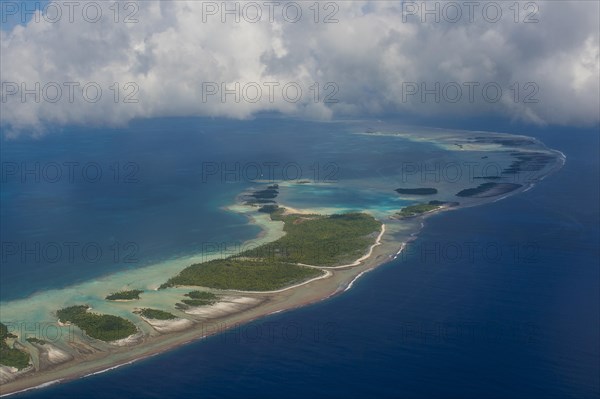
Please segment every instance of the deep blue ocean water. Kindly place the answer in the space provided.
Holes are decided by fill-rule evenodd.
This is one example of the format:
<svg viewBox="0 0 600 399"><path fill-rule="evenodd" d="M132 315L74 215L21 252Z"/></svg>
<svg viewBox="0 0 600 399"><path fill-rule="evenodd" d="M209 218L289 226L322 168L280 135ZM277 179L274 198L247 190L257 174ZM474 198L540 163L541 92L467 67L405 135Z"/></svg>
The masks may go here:
<svg viewBox="0 0 600 399"><path fill-rule="evenodd" d="M36 138L0 139L1 174L0 233L2 237L0 295L2 301L24 298L38 291L63 287L119 271L192 255L217 246L234 247L258 234L260 228L248 224L244 216L224 210L223 206L234 204L238 195L249 188L256 188L275 181L295 182L304 180L331 186L331 190L322 189L317 202L313 194L288 205L300 206L320 204L359 210L366 203L378 203L382 208L399 209L404 201L390 192L397 185L395 168L382 169L382 165L395 166L434 149L431 145L412 143L416 150L399 157L399 140L391 137L372 138L346 133L364 130L345 123L318 123L266 118L250 122L183 118L142 121L124 129L89 129L73 128ZM347 180L390 177L390 185L383 194L353 186L342 187ZM36 279L28 278L34 272Z"/></svg>
<svg viewBox="0 0 600 399"><path fill-rule="evenodd" d="M550 147L561 150L568 156L566 166L529 191L489 205L441 214L429 219L424 230L402 257L363 276L349 292L311 306L278 314L117 370L21 395L28 398L247 397L255 398L312 397L394 397L417 398L446 397L477 398L588 398L600 396L600 349L599 192L599 145L597 132L576 132L560 129L536 135Z"/></svg>

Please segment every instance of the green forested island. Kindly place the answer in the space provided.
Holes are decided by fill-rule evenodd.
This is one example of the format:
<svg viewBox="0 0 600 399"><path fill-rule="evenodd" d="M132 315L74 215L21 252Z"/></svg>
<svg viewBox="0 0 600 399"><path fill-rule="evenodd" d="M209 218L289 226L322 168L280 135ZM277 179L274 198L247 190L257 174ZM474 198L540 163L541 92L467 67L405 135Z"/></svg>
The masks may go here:
<svg viewBox="0 0 600 399"><path fill-rule="evenodd" d="M469 197L479 195L484 193L489 190L494 188L500 184L497 183L490 182L488 183L484 183L474 188L464 189L457 193L456 196L463 197Z"/></svg>
<svg viewBox="0 0 600 399"><path fill-rule="evenodd" d="M408 206L400 210L397 214L401 217L411 217L418 216L422 214L436 210L442 207L442 204L432 203L428 203L426 204L420 204Z"/></svg>
<svg viewBox="0 0 600 399"><path fill-rule="evenodd" d="M9 347L6 341L7 338L15 338L17 337L9 333L6 325L0 322L0 365L8 366L13 367L20 370L28 367L30 362L30 358L29 354L18 349Z"/></svg>
<svg viewBox="0 0 600 399"><path fill-rule="evenodd" d="M121 291L114 293L112 293L105 298L108 300L135 300L140 299L139 295L144 292L141 290L128 290L126 291Z"/></svg>
<svg viewBox="0 0 600 399"><path fill-rule="evenodd" d="M178 275L170 279L161 287L178 286L200 286L219 289L229 289L253 291L261 291L278 289L323 274L323 272L317 269L264 259L238 259L228 258L226 259L218 259L190 266L185 269ZM193 307L197 303L205 305L206 301L197 302L193 300L183 300L182 302Z"/></svg>
<svg viewBox="0 0 600 399"><path fill-rule="evenodd" d="M281 220L285 223L284 228L286 235L275 241L241 253L237 257L265 258L292 263L299 263L317 266L333 266L356 259L365 253L369 245L373 243L373 237L381 227L381 223L365 213L356 213L336 214L327 216L317 215L304 215L300 214L282 215L282 209L278 208L271 215L272 220Z"/></svg>
<svg viewBox="0 0 600 399"><path fill-rule="evenodd" d="M173 286L200 286L219 289L229 289L253 291L275 290L325 274L322 270L300 265L330 266L356 259L365 253L368 247L373 241L374 236L382 225L372 217L362 213L351 213L326 216L293 214L284 216L282 208L272 207L271 219L284 221L285 236L271 243L265 244L253 249L244 251L235 256L224 259L218 259L189 266L178 275L168 280L161 288ZM195 298L189 294L191 299L181 301L186 305L207 304L196 300L206 301L210 298Z"/></svg>
<svg viewBox="0 0 600 399"><path fill-rule="evenodd" d="M193 291L184 295L191 299L186 299L182 300L183 303L190 306L197 306L210 305L214 304L217 300L218 296L212 293L204 291Z"/></svg>
<svg viewBox="0 0 600 399"><path fill-rule="evenodd" d="M523 186L515 183L504 183L486 182L488 183L483 183L478 186L474 188L470 188L462 190L455 195L461 197L473 197L482 198L502 195L511 192Z"/></svg>
<svg viewBox="0 0 600 399"><path fill-rule="evenodd" d="M134 324L124 318L112 315L99 314L88 312L90 306L84 305L76 305L58 310L56 313L60 322L65 323L71 323L77 326L89 336L93 338L108 342L125 338L137 332L137 329Z"/></svg>
<svg viewBox="0 0 600 399"><path fill-rule="evenodd" d="M174 315L168 312L156 309L146 308L141 309L141 310L134 312L139 314L143 317L148 318L146 319L166 320L170 320L178 318Z"/></svg>
<svg viewBox="0 0 600 399"><path fill-rule="evenodd" d="M309 266L331 266L355 259L363 255L381 227L380 223L370 216L362 213L351 213L327 216L298 214L285 215L284 209L270 203L261 210L270 214L271 219L283 221L285 234L282 238L224 259L217 259L187 267L177 275L161 285L162 289L172 286L199 286L225 290L230 289L248 291L269 291L279 289L324 275L325 271ZM118 316L92 313L88 305L77 305L61 309L55 312L60 322L75 324L90 337L104 341L113 341L125 338L137 332L136 326L128 320ZM191 291L175 306L179 309L200 306L212 305L218 301L218 295L204 291ZM145 308L135 312L148 319L166 320L177 319L173 314L157 309ZM138 300L143 290L126 290L112 293L106 296L106 300ZM2 350L14 358L21 357L23 365L27 354L8 348L3 339ZM267 190L258 191L255 198L269 197L276 194L278 186L269 186Z"/></svg>

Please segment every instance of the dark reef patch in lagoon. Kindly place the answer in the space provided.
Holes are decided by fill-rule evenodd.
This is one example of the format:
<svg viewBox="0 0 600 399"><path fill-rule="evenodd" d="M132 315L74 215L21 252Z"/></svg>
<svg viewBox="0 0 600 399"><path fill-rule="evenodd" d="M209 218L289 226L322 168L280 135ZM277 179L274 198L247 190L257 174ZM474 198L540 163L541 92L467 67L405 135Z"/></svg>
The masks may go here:
<svg viewBox="0 0 600 399"><path fill-rule="evenodd" d="M474 188L465 189L456 194L456 196L461 197L465 197L484 198L502 195L513 191L521 187L521 184L511 183L496 183L490 182L488 183L484 183Z"/></svg>
<svg viewBox="0 0 600 399"><path fill-rule="evenodd" d="M245 194L243 197L246 205L269 204L276 204L275 198L277 198L279 191L278 192L279 187L278 184L274 184L267 187L266 189L258 190L248 194Z"/></svg>
<svg viewBox="0 0 600 399"><path fill-rule="evenodd" d="M395 191L400 194L411 195L430 195L437 194L438 190L434 188L399 188L395 190Z"/></svg>
<svg viewBox="0 0 600 399"><path fill-rule="evenodd" d="M523 171L537 172L543 169L547 165L554 160L553 156L546 154L537 152L529 153L524 153L514 152L510 154L517 159L512 162L510 166L502 171L502 174L516 174Z"/></svg>

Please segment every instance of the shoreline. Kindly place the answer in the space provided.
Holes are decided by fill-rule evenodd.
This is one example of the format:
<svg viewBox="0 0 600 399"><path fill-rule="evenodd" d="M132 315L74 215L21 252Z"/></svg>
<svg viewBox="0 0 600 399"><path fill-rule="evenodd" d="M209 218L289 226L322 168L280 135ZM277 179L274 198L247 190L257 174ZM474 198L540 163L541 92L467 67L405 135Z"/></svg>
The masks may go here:
<svg viewBox="0 0 600 399"><path fill-rule="evenodd" d="M205 338L220 335L228 331L274 314L292 310L320 302L347 291L365 274L382 265L397 259L411 241L415 241L425 226L426 219L446 211L488 204L529 190L548 175L553 173L564 165L566 157L562 153L560 159L553 168L540 178L511 192L496 198L472 198L472 200L454 207L445 207L413 217L411 221L403 220L380 220L382 226L379 235L366 253L352 263L338 266L319 266L303 265L324 270L325 274L295 285L272 291L252 291L218 290L225 293L245 295L264 299L257 304L228 314L206 319L195 320L191 314L191 327L180 331L151 334L144 329L139 330L145 332L137 345L110 348L111 343L96 343L77 336L77 342L96 348L97 352L29 374L25 373L9 383L0 385L0 398L24 392L103 373L118 368L149 358L191 342L198 342ZM248 241L269 241L281 233L275 224L265 225L262 215L239 211L245 208L234 205L226 208L235 212L240 212L247 216L250 222L261 227L260 235ZM113 301L125 305L131 301ZM305 290L296 289L300 287L311 287ZM295 211L299 211L291 207L284 207ZM397 229L405 227L406 231ZM385 229L389 222L389 230ZM304 214L312 212L305 210Z"/></svg>
<svg viewBox="0 0 600 399"><path fill-rule="evenodd" d="M322 301L349 290L356 281L365 273L392 259L376 250L381 247L386 225L382 222L382 227L374 243L370 245L368 251L354 262L353 267L342 265L345 270L333 271L317 266L309 266L325 270L324 275L279 290L259 292L253 291L221 290L225 293L247 295L251 297L265 296L266 300L252 307L219 317L212 318L209 323L190 321L190 327L184 330L168 332L154 337L141 337L142 341L138 345L113 347L111 351L94 354L87 359L64 363L48 369L39 371L29 376L23 376L0 386L0 397L6 397L34 389L41 389L48 386L106 372L159 354L192 342L197 342L205 338L222 334L233 328L237 328L270 315L292 310ZM313 289L308 292L298 288L312 285ZM111 354L118 354L122 355L110 361ZM207 331L204 324L209 324ZM211 328L217 324L217 329ZM131 351L125 352L128 347Z"/></svg>
<svg viewBox="0 0 600 399"><path fill-rule="evenodd" d="M382 228L375 242L369 247L369 251L351 264L331 267L306 266L315 267L330 273L280 290L260 292L250 291L222 290L230 294L242 293L246 295L266 295L268 300L253 307L212 319L207 323L210 331L205 331L204 322L193 323L189 329L160 334L153 343L151 338L143 338L139 345L115 347L113 352L99 352L98 357L98 365L94 365L94 359L69 365L62 364L50 369L41 371L29 378L19 378L0 386L0 397L9 397L16 394L103 373L149 358L193 342L198 342L206 338L217 336L268 316L290 311L324 301L350 290L359 279L376 268L394 260L404 251L407 245L416 239L425 226L425 220L444 211L457 210L465 207L476 206L496 201L485 200L477 204L443 208L414 217L412 221L419 221L418 228L411 229L405 240L396 242L393 237L385 237L385 223L382 223ZM315 285L323 282L324 287L305 295L294 289L311 284ZM110 361L110 355L117 353L124 355L122 360ZM523 190L512 191L508 196L515 195ZM390 247L395 247L395 251L389 252ZM127 347L132 351L123 352ZM218 329L213 329L213 325L218 325ZM261 230L262 235L269 234ZM199 324L200 330L195 329Z"/></svg>

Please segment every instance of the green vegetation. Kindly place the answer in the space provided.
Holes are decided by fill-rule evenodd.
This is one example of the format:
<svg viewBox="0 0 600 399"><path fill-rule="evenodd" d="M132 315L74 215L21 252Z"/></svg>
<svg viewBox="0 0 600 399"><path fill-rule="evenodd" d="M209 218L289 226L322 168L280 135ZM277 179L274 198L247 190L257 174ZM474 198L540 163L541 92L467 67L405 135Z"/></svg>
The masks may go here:
<svg viewBox="0 0 600 399"><path fill-rule="evenodd" d="M46 344L46 341L33 337L30 337L26 339L28 342L37 344L42 345Z"/></svg>
<svg viewBox="0 0 600 399"><path fill-rule="evenodd" d="M438 193L438 190L434 188L414 188L410 189L406 188L397 188L399 189L394 190L400 194L411 195L432 195Z"/></svg>
<svg viewBox="0 0 600 399"><path fill-rule="evenodd" d="M283 215L283 209L272 207L271 219L284 221L285 236L273 242L243 252L234 257L213 260L204 263L191 265L176 276L170 279L159 288L165 288L178 285L254 291L273 290L282 288L324 274L321 270L300 265L297 263L324 266L334 265L353 260L363 255L368 247L373 241L373 236L382 225L372 217L361 213L352 213L328 216L312 215ZM207 297L208 293L198 294L189 293L190 299L182 300L182 304L177 304L178 308L184 309L188 306L201 306L211 304L216 298Z"/></svg>
<svg viewBox="0 0 600 399"><path fill-rule="evenodd" d="M2 341L9 336L8 329L8 328L5 324L1 323L0 324L0 338Z"/></svg>
<svg viewBox="0 0 600 399"><path fill-rule="evenodd" d="M273 204L275 203L274 199L277 197L279 193L277 184L275 184L267 187L266 189L254 191L245 195L244 194L245 204L249 205L268 204Z"/></svg>
<svg viewBox="0 0 600 399"><path fill-rule="evenodd" d="M0 322L0 364L5 366L17 368L19 370L29 367L30 359L29 354L18 349L9 347L6 341L7 338L15 338L16 336L8 332L7 326Z"/></svg>
<svg viewBox="0 0 600 399"><path fill-rule="evenodd" d="M211 305L217 302L218 297L214 294L209 292L203 291L193 291L185 295L192 299L186 299L182 300L183 303L192 306L196 306Z"/></svg>
<svg viewBox="0 0 600 399"><path fill-rule="evenodd" d="M430 204L419 204L406 207L400 210L401 211L396 214L402 217L411 217L418 216L424 213L430 212L441 208L441 204L434 203L434 204L428 203Z"/></svg>
<svg viewBox="0 0 600 399"><path fill-rule="evenodd" d="M269 204L261 206L258 210L258 211L264 213L268 213L270 216L271 220L276 221L283 221L283 220L285 209L275 204Z"/></svg>
<svg viewBox="0 0 600 399"><path fill-rule="evenodd" d="M282 221L284 220L284 216L285 210L284 208L279 207L271 212L270 211L270 216L271 220L276 221Z"/></svg>
<svg viewBox="0 0 600 399"><path fill-rule="evenodd" d="M273 220L283 220L285 224L284 229L286 235L275 241L241 253L238 257L245 257L258 258L293 263L299 263L320 266L331 266L354 260L362 256L373 242L373 237L368 237L381 229L381 224L372 217L362 213L351 213L327 216L313 215L300 215L296 214L283 216L281 213L271 214Z"/></svg>
<svg viewBox="0 0 600 399"><path fill-rule="evenodd" d="M482 183L477 187L473 188L465 189L456 194L456 196L463 197L474 197L481 198L502 195L511 192L523 186L515 183L499 183L489 182L487 183Z"/></svg>
<svg viewBox="0 0 600 399"><path fill-rule="evenodd" d="M456 194L456 196L463 197L469 197L479 195L485 193L485 192L498 186L498 183L495 183L492 182L488 183L484 183L479 185L478 187L474 188L465 189Z"/></svg>
<svg viewBox="0 0 600 399"><path fill-rule="evenodd" d="M64 323L69 322L77 326L89 336L93 338L108 342L125 338L137 332L135 325L128 320L117 316L111 315L97 314L88 312L89 306L85 305L77 305L58 310L56 313L60 321Z"/></svg>
<svg viewBox="0 0 600 399"><path fill-rule="evenodd" d="M228 258L229 259L218 259L199 264L195 264L185 269L178 275L168 280L161 288L178 285L191 286L201 286L219 289L229 289L255 291L270 290L278 289L322 274L323 272L317 269L278 262L262 260L244 260ZM193 299L183 301L191 306L199 299ZM199 300L205 303L204 299Z"/></svg>
<svg viewBox="0 0 600 399"><path fill-rule="evenodd" d="M210 292L204 291L193 291L186 294L184 295L193 299L211 301L215 301L218 297L214 294Z"/></svg>
<svg viewBox="0 0 600 399"><path fill-rule="evenodd" d="M163 320L170 320L178 318L174 315L168 312L156 309L146 308L144 308L139 311L133 312L139 314L143 317L150 319Z"/></svg>
<svg viewBox="0 0 600 399"><path fill-rule="evenodd" d="M456 206L460 204L457 202L449 202L434 200L428 202L429 205L447 205Z"/></svg>
<svg viewBox="0 0 600 399"><path fill-rule="evenodd" d="M7 366L16 368L20 370L28 367L30 363L30 358L29 354L17 349L8 347L8 346L3 340L0 344L0 364Z"/></svg>
<svg viewBox="0 0 600 399"><path fill-rule="evenodd" d="M135 300L140 299L139 295L144 292L141 290L129 290L125 291L122 291L110 294L104 299L111 300Z"/></svg>
<svg viewBox="0 0 600 399"><path fill-rule="evenodd" d="M272 214L273 213L280 210L279 206L275 204L267 204L269 205L264 205L259 208L258 211L260 212Z"/></svg>
<svg viewBox="0 0 600 399"><path fill-rule="evenodd" d="M217 302L218 296L212 293L204 291L193 291L184 295L192 299L186 299L182 300L182 303L178 303L174 306L182 311L191 307L205 306L212 305Z"/></svg>
<svg viewBox="0 0 600 399"><path fill-rule="evenodd" d="M175 304L180 306L177 307L181 309L187 309L188 307L192 307L205 306L212 305L216 302L212 301L208 301L196 299L183 299L181 304ZM182 304L187 306L181 306Z"/></svg>

